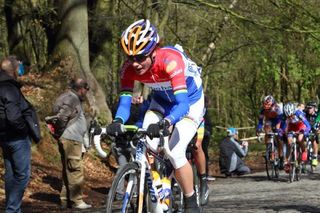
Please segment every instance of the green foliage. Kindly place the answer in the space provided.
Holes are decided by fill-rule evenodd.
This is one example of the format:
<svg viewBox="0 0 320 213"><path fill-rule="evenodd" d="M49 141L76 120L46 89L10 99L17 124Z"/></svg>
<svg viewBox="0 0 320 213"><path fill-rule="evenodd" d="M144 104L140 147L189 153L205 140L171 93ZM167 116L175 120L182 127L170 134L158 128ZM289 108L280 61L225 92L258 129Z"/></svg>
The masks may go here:
<svg viewBox="0 0 320 213"><path fill-rule="evenodd" d="M88 1L90 57L91 69L104 89L107 95L107 102L112 109L117 103L119 88L119 71L125 58L120 47L119 42L122 31L134 21L143 18L148 18L157 26L161 38L162 45L172 45L179 43L195 62L203 67L203 77L205 93L210 100L209 110L215 125L230 126L255 126L262 96L272 93L278 101L306 101L310 99L318 100L317 95L320 91L320 23L320 5L317 0L303 1L304 0L268 1L257 0L229 1L189 0L185 1L119 0L102 1ZM61 24L57 18L58 11L55 2L46 0L29 2L21 1L14 2L5 8L13 10L12 17L2 14L7 23L12 22L8 31L13 33L8 42L9 52L22 54L31 64L42 69L50 62L50 50L54 43L55 34ZM6 26L1 24L2 29ZM17 11L21 11L20 16Z"/></svg>

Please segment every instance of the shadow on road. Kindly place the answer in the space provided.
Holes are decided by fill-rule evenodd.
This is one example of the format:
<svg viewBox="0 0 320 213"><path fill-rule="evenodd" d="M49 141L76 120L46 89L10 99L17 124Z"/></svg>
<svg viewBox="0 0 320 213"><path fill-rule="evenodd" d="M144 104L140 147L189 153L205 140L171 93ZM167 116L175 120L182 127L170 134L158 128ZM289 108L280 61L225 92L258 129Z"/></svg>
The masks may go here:
<svg viewBox="0 0 320 213"><path fill-rule="evenodd" d="M96 187L98 188L91 187L91 191L92 190L99 193L107 195L110 189L111 188L101 187Z"/></svg>
<svg viewBox="0 0 320 213"><path fill-rule="evenodd" d="M35 193L31 195L30 194L30 198L41 201L47 201L47 202L59 204L60 203L60 199L59 194L50 193L38 192L36 193Z"/></svg>
<svg viewBox="0 0 320 213"><path fill-rule="evenodd" d="M271 209L277 212L290 209L291 210L296 210L301 212L305 212L316 213L320 212L320 208L314 206L304 205L278 205L280 206L273 205L275 206L270 206L263 208L266 209Z"/></svg>
<svg viewBox="0 0 320 213"><path fill-rule="evenodd" d="M47 175L48 176L44 176L42 179L43 183L49 184L50 185L52 189L60 191L62 187L62 183L61 179L58 178L53 176Z"/></svg>

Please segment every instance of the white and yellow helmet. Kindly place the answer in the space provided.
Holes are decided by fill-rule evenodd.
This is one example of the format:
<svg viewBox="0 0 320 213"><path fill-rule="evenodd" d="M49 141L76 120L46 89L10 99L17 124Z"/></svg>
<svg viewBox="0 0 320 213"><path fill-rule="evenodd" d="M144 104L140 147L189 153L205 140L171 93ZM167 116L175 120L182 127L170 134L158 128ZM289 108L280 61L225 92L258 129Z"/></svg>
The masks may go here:
<svg viewBox="0 0 320 213"><path fill-rule="evenodd" d="M138 21L137 21L132 24L122 33L121 40L121 45L124 51L128 56L147 55L153 51L158 44L160 39L159 38L157 31L154 25L152 25L148 19L142 19Z"/></svg>

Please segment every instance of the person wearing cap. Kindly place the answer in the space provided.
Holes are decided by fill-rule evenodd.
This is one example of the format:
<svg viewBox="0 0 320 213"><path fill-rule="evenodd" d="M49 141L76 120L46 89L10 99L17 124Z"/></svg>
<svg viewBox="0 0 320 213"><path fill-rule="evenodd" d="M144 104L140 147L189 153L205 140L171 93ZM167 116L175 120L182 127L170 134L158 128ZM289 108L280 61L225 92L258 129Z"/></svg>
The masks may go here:
<svg viewBox="0 0 320 213"><path fill-rule="evenodd" d="M58 140L59 150L61 156L62 166L62 181L63 183L60 195L61 208L67 208L87 209L93 207L83 201L83 186L84 180L83 155L85 140L85 136L87 132L87 123L82 104L84 101L89 88L89 86L86 80L79 78L70 82L70 88L59 96L56 100L53 107L53 111L56 115L60 123L64 128L61 136Z"/></svg>
<svg viewBox="0 0 320 213"><path fill-rule="evenodd" d="M238 175L242 175L250 173L250 168L244 164L242 158L246 156L248 152L248 143L247 141L239 142L238 139L238 132L236 128L231 127L227 129L227 135L222 141L219 146L220 150L219 162L220 170L221 173L226 175L227 177L232 175L233 174Z"/></svg>

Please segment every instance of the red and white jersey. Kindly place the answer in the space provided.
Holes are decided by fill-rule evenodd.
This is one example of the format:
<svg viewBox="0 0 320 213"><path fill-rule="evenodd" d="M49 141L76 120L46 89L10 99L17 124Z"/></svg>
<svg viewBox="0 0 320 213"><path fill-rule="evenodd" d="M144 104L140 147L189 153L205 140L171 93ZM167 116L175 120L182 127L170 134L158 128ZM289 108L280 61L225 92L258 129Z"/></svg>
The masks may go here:
<svg viewBox="0 0 320 213"><path fill-rule="evenodd" d="M155 96L166 102L175 102L174 94L183 93L187 93L191 104L200 99L202 91L201 69L182 52L173 47L165 47L161 48L158 48L156 54L153 65L145 74L141 75L136 74L132 65L132 62L128 61L123 65L121 72L121 91L132 91L134 86L134 80L139 81L152 89Z"/></svg>

